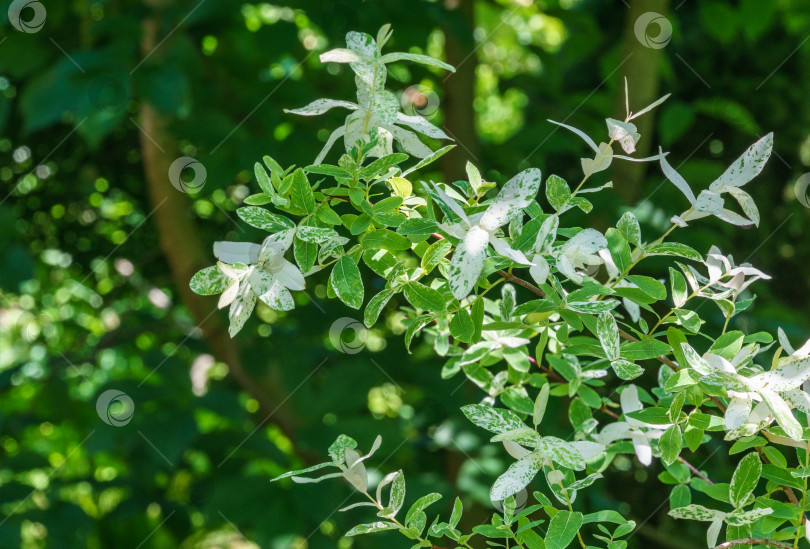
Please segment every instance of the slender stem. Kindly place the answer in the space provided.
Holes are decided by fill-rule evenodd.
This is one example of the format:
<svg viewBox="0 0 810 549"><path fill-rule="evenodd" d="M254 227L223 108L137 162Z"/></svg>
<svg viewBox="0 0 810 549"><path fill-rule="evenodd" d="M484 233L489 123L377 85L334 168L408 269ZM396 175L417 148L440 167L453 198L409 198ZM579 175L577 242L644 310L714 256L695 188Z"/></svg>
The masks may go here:
<svg viewBox="0 0 810 549"><path fill-rule="evenodd" d="M774 547L786 549L793 549L790 545L778 541L758 538L744 538L731 541L728 541L716 546L714 549L724 549L735 546L744 545L757 545L769 547Z"/></svg>

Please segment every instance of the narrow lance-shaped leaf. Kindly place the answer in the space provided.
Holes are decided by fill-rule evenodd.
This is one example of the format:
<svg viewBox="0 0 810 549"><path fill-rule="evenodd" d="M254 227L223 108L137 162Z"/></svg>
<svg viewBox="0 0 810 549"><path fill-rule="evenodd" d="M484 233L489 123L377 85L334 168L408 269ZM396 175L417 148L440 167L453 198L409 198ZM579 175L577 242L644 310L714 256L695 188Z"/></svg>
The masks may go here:
<svg viewBox="0 0 810 549"><path fill-rule="evenodd" d="M762 470L762 463L757 453L753 452L743 457L739 463L732 477L729 489L729 496L731 504L737 509L744 505L753 492L760 478Z"/></svg>

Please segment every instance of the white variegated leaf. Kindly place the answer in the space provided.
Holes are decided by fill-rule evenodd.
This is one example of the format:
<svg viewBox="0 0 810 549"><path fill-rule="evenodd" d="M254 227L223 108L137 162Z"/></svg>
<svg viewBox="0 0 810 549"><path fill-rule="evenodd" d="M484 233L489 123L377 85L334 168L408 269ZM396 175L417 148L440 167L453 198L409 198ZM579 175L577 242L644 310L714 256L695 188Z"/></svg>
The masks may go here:
<svg viewBox="0 0 810 549"><path fill-rule="evenodd" d="M670 510L668 514L672 517L678 519L683 519L701 521L713 521L717 519L723 519L726 515L726 513L716 510L707 508L703 506L695 504L691 504L686 506L677 508Z"/></svg>
<svg viewBox="0 0 810 549"><path fill-rule="evenodd" d="M789 437L797 441L802 440L803 431L801 425L793 415L787 403L775 391L768 389L759 389L757 392L761 395L777 422Z"/></svg>
<svg viewBox="0 0 810 549"><path fill-rule="evenodd" d="M296 114L304 116L312 116L324 114L330 110L330 109L340 107L355 110L359 108L356 104L346 101L321 98L323 99L318 99L303 107L296 109L285 109L284 112L292 114Z"/></svg>
<svg viewBox="0 0 810 549"><path fill-rule="evenodd" d="M405 114L400 112L396 116L396 123L400 125L405 125L418 132L431 138L452 140L444 131L432 124L424 118L420 116L414 116Z"/></svg>
<svg viewBox="0 0 810 549"><path fill-rule="evenodd" d="M595 153L600 153L599 149L594 141L586 134L582 131L572 126L562 123L554 121L549 119L548 121L554 124L562 127L567 129L582 138Z"/></svg>
<svg viewBox="0 0 810 549"><path fill-rule="evenodd" d="M751 382L753 387L760 388L765 388L779 392L786 391L797 388L804 382L810 379L810 358L794 357L788 357L779 361L778 365L775 369L758 374L752 378Z"/></svg>
<svg viewBox="0 0 810 549"><path fill-rule="evenodd" d="M531 168L521 172L509 180L499 192L488 207L480 221L480 226L488 231L493 231L499 227L522 215L524 209L528 207L537 195L541 182L541 171L535 168Z"/></svg>
<svg viewBox="0 0 810 549"><path fill-rule="evenodd" d="M662 150L659 146L659 161L663 172L666 178L676 186L685 196L690 203L690 204L695 205L696 199L689 185L679 173L669 164L664 155Z"/></svg>
<svg viewBox="0 0 810 549"><path fill-rule="evenodd" d="M486 255L486 251L489 241L489 234L480 227L476 226L470 229L459 243L449 265L448 272L448 279L453 296L459 300L465 297L470 293L482 271Z"/></svg>
<svg viewBox="0 0 810 549"><path fill-rule="evenodd" d="M773 133L769 133L751 146L733 163L729 167L709 188L713 190L725 187L741 187L750 181L760 173L771 154L773 147Z"/></svg>
<svg viewBox="0 0 810 549"><path fill-rule="evenodd" d="M539 453L533 452L512 464L495 482L491 488L490 497L493 501L501 501L525 488L542 468L546 459Z"/></svg>

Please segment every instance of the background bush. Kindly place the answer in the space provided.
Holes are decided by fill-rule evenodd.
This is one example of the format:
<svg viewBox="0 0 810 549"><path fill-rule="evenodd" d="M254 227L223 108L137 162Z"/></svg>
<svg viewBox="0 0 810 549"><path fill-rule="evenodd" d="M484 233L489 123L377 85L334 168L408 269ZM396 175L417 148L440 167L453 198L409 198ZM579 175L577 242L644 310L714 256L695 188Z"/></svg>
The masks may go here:
<svg viewBox="0 0 810 549"><path fill-rule="evenodd" d="M490 484L507 465L457 408L480 397L472 385L439 379L441 362L427 345L406 356L396 314L374 328L360 354L337 353L328 337L333 322L354 312L325 296L325 278L314 277L295 312L252 318L235 343L228 339L214 299L191 296L186 283L196 269L211 263L209 243L216 239L257 240L233 213L244 197L257 190L250 167L265 153L287 164L308 164L342 114L305 120L282 112L319 97L352 98L351 78L336 78L316 59L353 28L373 33L384 23L394 23L393 50L417 46L459 68L453 76L408 64L393 69L388 86L420 101L460 144L440 162L438 180L461 179L468 159L485 168L484 178L501 181L531 165L574 181L582 143L545 120L564 120L592 133L602 132L605 113L623 113L623 75L640 105L670 91L672 98L651 118L638 148L659 142L685 163L677 168L690 181L710 182L754 140L772 130L776 134L774 158L751 190L763 214L760 228L743 231L711 219L683 233L683 241L705 253L712 243L774 276L773 282L754 286L759 299L738 325L748 331L783 329L798 341L807 331L807 198L795 194L797 178L810 166L808 123L810 1L757 2L599 1L475 1L297 2L284 5L122 0L44 4L48 15L38 32L22 33L5 20L0 40L0 247L4 267L0 272L0 547L241 547L248 541L262 547L350 547L340 536L360 515L332 513L349 493L339 482L295 489L269 484L269 478L318 457L339 432L350 432L366 446L380 432L385 470L407 469L412 492L440 491L448 496L469 492L467 520L474 524L476 502L485 516ZM630 546L684 547L702 543L704 528L667 519L668 500L654 468L642 469L627 459L623 469L582 495L584 509L617 508L641 525ZM651 235L668 227L668 215L654 207L677 196L654 167L624 164L611 167L616 192L600 199L602 229L632 205ZM195 158L206 168L205 186L191 199L168 184L168 166L181 155ZM136 406L130 422L117 428L104 423L95 409L98 397L110 388L126 393ZM636 18L649 11L665 14L672 27L671 41L658 50L635 35ZM691 461L729 479L734 465L708 444ZM376 547L376 538L357 539L351 547ZM546 414L564 426L567 409ZM644 274L665 276L652 260Z"/></svg>

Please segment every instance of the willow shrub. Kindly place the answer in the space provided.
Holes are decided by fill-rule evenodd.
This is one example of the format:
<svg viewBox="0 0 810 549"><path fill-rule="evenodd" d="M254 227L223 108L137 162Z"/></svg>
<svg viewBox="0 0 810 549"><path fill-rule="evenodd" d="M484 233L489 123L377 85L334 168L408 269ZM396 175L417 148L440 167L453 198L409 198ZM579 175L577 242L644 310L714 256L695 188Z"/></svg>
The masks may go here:
<svg viewBox="0 0 810 549"><path fill-rule="evenodd" d="M658 459L668 471L662 476L671 486L672 518L707 522L707 546L756 545L795 547L806 531L804 513L810 464L808 421L810 396L801 388L810 377L810 343L794 351L784 334L729 332L729 321L747 309L754 299L743 292L753 281L770 278L748 264L737 265L714 246L706 255L673 239L677 231L709 215L738 226L758 225L759 214L753 199L742 188L761 172L772 151L772 133L753 144L714 182L698 192L670 166L665 152L643 160L633 157L639 136L633 120L659 105L666 97L633 114L628 106L625 120L606 119L606 133L596 140L572 126L556 123L579 136L590 150L581 161L583 177L573 188L560 177L529 168L501 185L484 180L475 165L467 164L468 180L446 184L420 181L419 171L452 148L430 149L419 137L450 140L444 132L421 117L403 114L397 97L385 88L388 64L405 61L453 71L449 65L425 55L382 52L391 30L385 25L376 37L351 31L346 47L322 54L323 62L348 63L356 78L356 102L323 98L290 113L313 117L336 107L350 111L310 167L285 167L268 156L254 167L260 192L247 198L237 213L245 223L271 233L261 243L218 242L213 246L218 263L195 274L190 286L201 295L221 294L218 307L229 307L230 335L238 333L259 301L280 312L295 307L291 292L304 290L308 275L329 271L328 295L363 313L366 326L372 327L394 294L405 295L406 346L425 334L438 355L447 359L441 377L465 376L486 394L482 401L462 407L464 414L515 459L490 489L497 508L488 524L461 531L462 501L456 498L450 517L428 519L429 507L442 496L427 493L404 512L405 473L393 471L371 493L364 463L380 445L379 436L363 456L355 440L342 434L328 450L330 461L278 477L306 483L342 477L358 492L372 519L349 530L347 537L393 529L420 546L561 548L571 545L621 549L636 525L613 510L584 514L575 509L577 494L599 480L617 454L634 454L644 466ZM615 161L658 162L666 178L683 194L685 210L672 218L672 227L661 236L643 235L635 215L627 212L604 234L594 229L564 226L565 213L575 208L590 213L593 198L613 185L588 184ZM685 448L693 452L714 437L722 437L730 454L742 456L729 482L711 481L679 455ZM544 434L541 423L549 398L568 398L572 435L566 440ZM634 273L641 262L652 255L672 258L667 282ZM695 305L706 301L717 307L727 322L720 333L706 328ZM364 289L362 271L368 269L386 280L385 290L368 297ZM539 475L549 490L532 492L535 504L526 505L526 489ZM631 382L652 368L658 368L656 385L644 387ZM703 492L716 502L712 507L691 504L691 491ZM341 138L345 149L334 164L324 161ZM520 302L514 285L525 287L532 299ZM330 473L315 478L301 476L323 469ZM613 422L594 419L596 411Z"/></svg>

